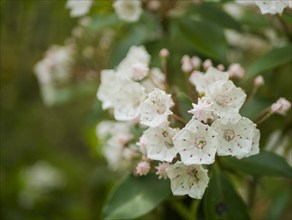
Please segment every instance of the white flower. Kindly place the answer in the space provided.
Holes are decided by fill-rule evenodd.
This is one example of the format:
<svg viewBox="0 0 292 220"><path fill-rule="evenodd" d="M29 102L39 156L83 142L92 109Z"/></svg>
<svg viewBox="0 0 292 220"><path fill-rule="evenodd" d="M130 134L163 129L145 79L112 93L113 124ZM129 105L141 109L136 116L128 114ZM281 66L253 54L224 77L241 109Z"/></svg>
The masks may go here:
<svg viewBox="0 0 292 220"><path fill-rule="evenodd" d="M203 97L198 99L198 104L196 104L192 103L193 109L188 111L188 112L193 114L194 115L193 118L203 122L206 123L208 119L213 119L212 112L213 114L214 110L212 107L213 104L205 97Z"/></svg>
<svg viewBox="0 0 292 220"><path fill-rule="evenodd" d="M251 149L249 153L243 156L235 156L239 159L244 158L242 157L247 157L258 154L260 152L259 143L260 137L260 133L259 129L255 129L254 134L252 141L252 144Z"/></svg>
<svg viewBox="0 0 292 220"><path fill-rule="evenodd" d="M147 153L147 157L153 160L158 160L162 161L171 162L176 155L177 153L177 149L173 146L173 142L172 139L175 135L176 133L176 129L171 128L167 126L162 126L164 127L149 128L144 132L142 137L145 137L147 140L147 147L146 145Z"/></svg>
<svg viewBox="0 0 292 220"><path fill-rule="evenodd" d="M141 109L141 106L145 98L145 96L144 87L138 83L137 83L125 78L120 78L119 85L118 89L114 92L113 97L114 116L116 120L121 121L129 121L134 119L138 117L140 113Z"/></svg>
<svg viewBox="0 0 292 220"><path fill-rule="evenodd" d="M144 176L148 174L151 168L150 165L151 164L147 161L142 161L138 163L135 170L136 174L140 176Z"/></svg>
<svg viewBox="0 0 292 220"><path fill-rule="evenodd" d="M141 112L140 123L151 127L156 127L168 121L168 116L172 113L170 109L173 105L174 104L171 98L171 95L166 94L165 92L159 89L154 89L153 91L149 93L147 98L142 105Z"/></svg>
<svg viewBox="0 0 292 220"><path fill-rule="evenodd" d="M291 103L289 101L284 98L279 98L281 99L278 99L276 103L272 104L271 109L273 113L277 113L282 115L286 115L287 111L291 108Z"/></svg>
<svg viewBox="0 0 292 220"><path fill-rule="evenodd" d="M181 157L182 162L187 165L198 164L209 164L214 163L217 146L217 140L216 136L217 136L216 132L212 128L207 125L205 125L199 121L192 118L183 129L177 133L173 140L175 147L178 151Z"/></svg>
<svg viewBox="0 0 292 220"><path fill-rule="evenodd" d="M210 99L210 100L213 104L213 108L217 111L216 112L219 116L223 116L229 114L230 112L234 112L237 113L243 104L246 98L246 95L242 89L235 86L232 81L228 80L229 81L221 80L220 80L211 85L207 91L206 92L206 97Z"/></svg>
<svg viewBox="0 0 292 220"><path fill-rule="evenodd" d="M242 157L248 155L251 151L253 143L253 138L255 134L256 130L256 126L253 122L243 116L242 118L236 121L229 119L225 120L224 118L214 121L211 127L217 132L218 136L218 145L217 154L220 156L224 156L229 155Z"/></svg>
<svg viewBox="0 0 292 220"><path fill-rule="evenodd" d="M160 179L167 179L167 175L166 170L170 165L169 163L159 163L159 165L154 168L157 170L155 174L159 176L157 177Z"/></svg>
<svg viewBox="0 0 292 220"><path fill-rule="evenodd" d="M102 102L102 107L104 110L109 108L113 107L113 100L115 93L118 89L120 84L118 75L112 70L102 70L100 74L101 79L101 83L98 90L97 94L97 98Z"/></svg>
<svg viewBox="0 0 292 220"><path fill-rule="evenodd" d="M140 80L147 76L148 72L148 67L150 60L150 56L147 52L143 46L132 46L129 50L126 56L120 63L117 68L117 73L124 77L127 77L133 80Z"/></svg>
<svg viewBox="0 0 292 220"><path fill-rule="evenodd" d="M203 167L199 165L195 165L187 166L179 162L175 164L166 169L167 175L171 181L171 189L173 194L176 195L184 195L188 194L191 197L197 199L201 199L204 193L209 181L209 178L207 174L207 170L203 168Z"/></svg>
<svg viewBox="0 0 292 220"><path fill-rule="evenodd" d="M68 7L71 11L70 12L70 16L73 17L77 17L85 15L89 10L93 2L91 1L93 0L67 0L66 7L67 9Z"/></svg>
<svg viewBox="0 0 292 220"><path fill-rule="evenodd" d="M222 72L213 67L209 67L206 73L207 74L199 74L197 73L196 77L194 77L191 81L195 86L197 91L200 93L205 93L208 88L209 87L217 81L222 80L228 80L229 75L225 72Z"/></svg>
<svg viewBox="0 0 292 220"><path fill-rule="evenodd" d="M140 17L142 13L142 2L139 0L116 0L113 5L115 11L120 19L129 22L137 22Z"/></svg>
<svg viewBox="0 0 292 220"><path fill-rule="evenodd" d="M286 1L278 0L256 0L255 2L258 7L259 7L262 14L268 14L266 13L273 14L282 14L283 11L285 7L289 6L283 2L285 2Z"/></svg>

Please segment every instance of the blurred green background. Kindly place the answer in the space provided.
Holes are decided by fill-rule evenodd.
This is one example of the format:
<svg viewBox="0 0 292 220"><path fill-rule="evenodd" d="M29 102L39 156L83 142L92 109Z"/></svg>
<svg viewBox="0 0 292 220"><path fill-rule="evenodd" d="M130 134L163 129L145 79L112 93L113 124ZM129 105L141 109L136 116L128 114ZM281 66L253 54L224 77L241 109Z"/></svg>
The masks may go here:
<svg viewBox="0 0 292 220"><path fill-rule="evenodd" d="M33 65L43 57L44 53L50 45L55 44L63 45L77 21L69 16L69 11L64 8L65 1L53 0L15 0L9 1L1 0L1 115L1 191L1 212L0 219L14 220L23 219L97 219L100 213L100 208L106 193L107 177L103 166L90 152L86 146L88 138L88 132L96 123L90 120L90 111L96 99L93 93L63 105L48 108L42 103L38 83L33 71ZM54 190L41 196L31 208L21 203L19 196L24 188L20 177L23 169L34 165L38 161L45 161L61 172L65 179L66 185L61 189Z"/></svg>

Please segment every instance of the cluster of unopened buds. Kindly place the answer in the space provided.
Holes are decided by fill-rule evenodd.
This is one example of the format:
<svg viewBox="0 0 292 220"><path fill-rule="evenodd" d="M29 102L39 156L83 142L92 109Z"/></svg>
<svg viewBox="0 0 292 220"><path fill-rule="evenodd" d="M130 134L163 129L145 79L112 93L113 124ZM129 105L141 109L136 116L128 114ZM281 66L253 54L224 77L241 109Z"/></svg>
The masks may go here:
<svg viewBox="0 0 292 220"><path fill-rule="evenodd" d="M233 83L228 72L223 72L222 64L217 68L212 67L212 62L208 60L203 62L197 57L184 56L182 60L182 71L192 74L190 80L200 95L196 103L192 103L193 107L188 112L194 116L187 122L175 113L175 97L165 92L168 86L166 82L166 75L158 68L149 68L150 56L142 46L132 46L126 57L115 69L101 71L101 83L96 96L102 103L103 109L109 109L117 121L103 121L97 127L97 134L104 142L103 152L113 170L124 168L133 170L134 174L141 176L146 175L153 170L160 178L169 178L171 182L171 189L174 195L188 195L193 198L200 199L203 195L209 180L205 166L214 163L216 156L233 156L239 159L259 153L260 132L257 128L256 124L247 118L240 115L239 111L246 99L246 95L244 91ZM274 111L287 111L289 107L283 100L273 106ZM168 50L164 49L159 53L164 64L169 55ZM258 78L254 84L263 85L263 79ZM229 69L242 71L237 64L237 68L231 66ZM202 64L205 73L199 71Z"/></svg>

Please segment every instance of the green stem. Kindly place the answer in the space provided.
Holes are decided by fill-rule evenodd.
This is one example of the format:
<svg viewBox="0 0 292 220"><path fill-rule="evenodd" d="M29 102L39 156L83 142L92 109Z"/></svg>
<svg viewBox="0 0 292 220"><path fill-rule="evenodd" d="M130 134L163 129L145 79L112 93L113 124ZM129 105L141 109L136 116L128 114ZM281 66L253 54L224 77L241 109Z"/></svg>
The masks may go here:
<svg viewBox="0 0 292 220"><path fill-rule="evenodd" d="M184 219L187 220L194 220L194 215L193 217L191 212L190 214L190 212L181 202L177 201L174 201L174 199L171 203L172 208Z"/></svg>

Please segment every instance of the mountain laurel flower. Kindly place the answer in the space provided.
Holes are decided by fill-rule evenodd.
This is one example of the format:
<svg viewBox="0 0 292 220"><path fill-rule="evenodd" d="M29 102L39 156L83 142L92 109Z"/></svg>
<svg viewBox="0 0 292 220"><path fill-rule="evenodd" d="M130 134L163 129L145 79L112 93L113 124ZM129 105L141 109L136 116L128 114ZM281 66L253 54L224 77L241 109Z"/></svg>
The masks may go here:
<svg viewBox="0 0 292 220"><path fill-rule="evenodd" d="M244 77L245 73L245 71L241 65L237 63L234 63L230 65L227 71L230 77L230 78L234 78L241 79Z"/></svg>
<svg viewBox="0 0 292 220"><path fill-rule="evenodd" d="M225 156L229 155L242 157L243 156L247 156L251 151L253 143L253 139L256 132L256 126L253 122L243 116L241 119L235 122L231 120L218 119L214 121L211 127L217 132L218 136L217 135L218 143L217 154L220 156Z"/></svg>
<svg viewBox="0 0 292 220"><path fill-rule="evenodd" d="M177 164L171 165L166 169L167 175L171 182L171 189L173 194L176 195L187 195L187 194L191 197L195 199L201 199L204 193L209 181L209 178L207 174L207 170L203 168L203 167L199 165L195 165L187 166L180 162L175 163Z"/></svg>
<svg viewBox="0 0 292 220"><path fill-rule="evenodd" d="M139 151L144 155L148 154L147 153L147 150L148 140L146 136L144 135L142 135L139 140L139 142L137 142L137 146L139 147Z"/></svg>
<svg viewBox="0 0 292 220"><path fill-rule="evenodd" d="M120 78L119 81L119 85L116 86L116 92L114 92L113 99L114 116L116 120L121 121L128 121L132 120L136 118L140 115L142 103L144 102L145 98L145 90L143 86L136 82L134 82L126 78Z"/></svg>
<svg viewBox="0 0 292 220"><path fill-rule="evenodd" d="M246 98L246 95L242 89L235 86L232 81L228 80L229 81L221 80L216 82L210 86L206 93L206 97L210 99L210 100L213 104L213 108L215 109L215 113L221 116L227 115L231 112L233 112L238 113Z"/></svg>
<svg viewBox="0 0 292 220"><path fill-rule="evenodd" d="M138 163L135 169L135 173L140 176L144 176L148 174L150 171L151 167L149 162L147 161L142 161Z"/></svg>
<svg viewBox="0 0 292 220"><path fill-rule="evenodd" d="M125 21L128 22L134 22L138 21L143 11L142 8L142 4L141 0L134 0L136 1L130 0L116 0L113 5L114 8L116 13L120 19Z"/></svg>
<svg viewBox="0 0 292 220"><path fill-rule="evenodd" d="M73 17L79 17L84 15L87 14L91 7L93 2L92 0L81 0L83 1L77 0L67 0L66 7L67 9L68 7L71 11L70 12L70 16Z"/></svg>
<svg viewBox="0 0 292 220"><path fill-rule="evenodd" d="M204 97L198 99L198 104L196 104L192 103L193 109L189 110L188 112L193 114L193 118L199 121L204 121L202 122L206 123L208 119L213 119L212 113L213 115L214 110L212 107L213 104L206 98Z"/></svg>
<svg viewBox="0 0 292 220"><path fill-rule="evenodd" d="M164 126L153 128L148 128L145 132L144 130L143 136L147 139L147 143L146 147L147 151L147 156L149 159L162 161L171 162L178 152L176 148L174 147L172 139L178 131L165 125Z"/></svg>
<svg viewBox="0 0 292 220"><path fill-rule="evenodd" d="M206 91L211 85L220 80L224 80L227 81L229 77L228 73L224 72L222 72L213 67L210 67L205 74L200 74L197 72L195 72L196 75L190 77L192 77L190 80L193 85L195 85L196 89L199 93L205 93Z"/></svg>
<svg viewBox="0 0 292 220"><path fill-rule="evenodd" d="M217 133L210 126L206 125L195 119L191 119L183 129L179 131L173 139L174 144L179 153L181 157L182 162L186 165L199 164L210 164L214 162L215 158L216 151L217 145Z"/></svg>
<svg viewBox="0 0 292 220"><path fill-rule="evenodd" d="M167 175L166 170L170 165L169 163L159 163L159 165L155 167L156 171L156 173L154 174L158 175L158 178L161 179L167 179Z"/></svg>
<svg viewBox="0 0 292 220"><path fill-rule="evenodd" d="M286 115L287 111L291 108L291 103L287 100L285 98L281 98L279 99L278 99L276 103L272 104L271 109L271 110L273 113L277 113L282 115Z"/></svg>
<svg viewBox="0 0 292 220"><path fill-rule="evenodd" d="M119 83L118 77L114 70L102 70L100 74L101 82L97 92L97 97L102 103L102 108L105 110L110 108L113 107L113 99Z"/></svg>
<svg viewBox="0 0 292 220"><path fill-rule="evenodd" d="M259 143L260 137L260 133L259 129L255 129L254 134L252 141L252 144L251 149L249 153L243 156L235 156L239 159L244 158L242 157L247 157L258 154L260 152Z"/></svg>
<svg viewBox="0 0 292 220"><path fill-rule="evenodd" d="M170 109L174 104L171 95L167 94L163 91L159 89L155 88L154 90L149 93L147 98L142 105L141 110L140 123L151 127L156 127L168 121L168 115L173 114Z"/></svg>
<svg viewBox="0 0 292 220"><path fill-rule="evenodd" d="M150 56L143 46L132 46L129 50L125 58L121 61L117 67L117 71L121 76L126 77L132 80L140 80L147 76L148 72L146 69L148 70L148 66L150 61Z"/></svg>
<svg viewBox="0 0 292 220"><path fill-rule="evenodd" d="M288 5L285 4L286 1L282 0L256 0L255 2L256 4L259 8L262 14L273 14L271 15L278 14L282 14L284 10ZM288 0L287 2L289 2Z"/></svg>

